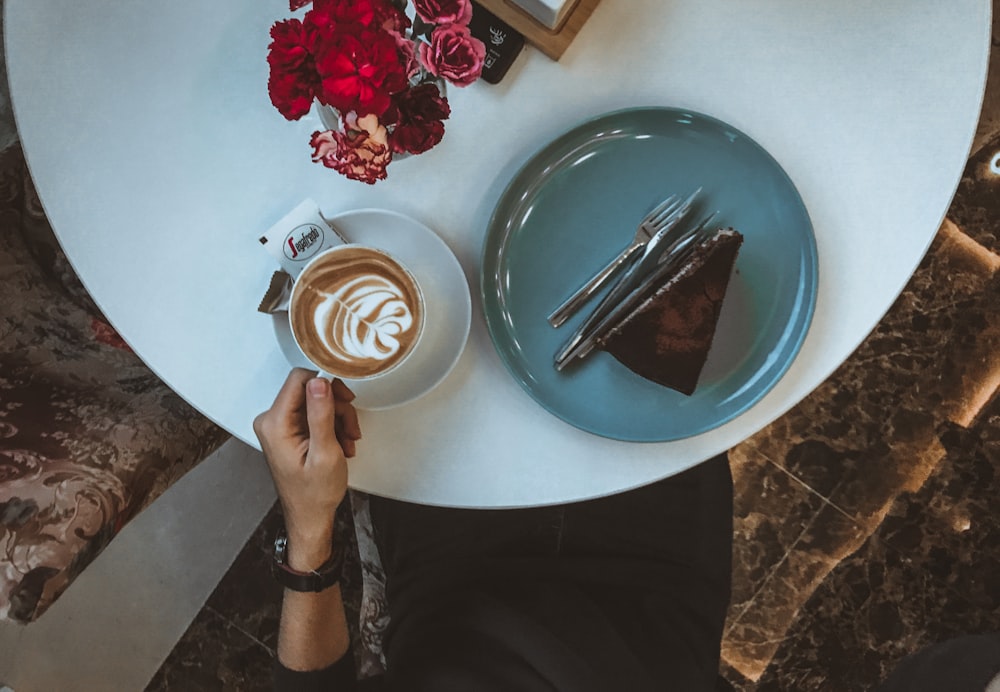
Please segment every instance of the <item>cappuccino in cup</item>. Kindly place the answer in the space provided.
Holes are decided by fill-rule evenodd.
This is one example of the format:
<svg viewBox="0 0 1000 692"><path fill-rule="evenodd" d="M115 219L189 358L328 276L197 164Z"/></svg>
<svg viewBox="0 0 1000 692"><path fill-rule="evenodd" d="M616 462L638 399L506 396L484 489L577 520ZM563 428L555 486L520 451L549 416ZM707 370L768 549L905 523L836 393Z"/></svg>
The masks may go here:
<svg viewBox="0 0 1000 692"><path fill-rule="evenodd" d="M414 349L422 333L424 320L424 305L422 293L412 274L389 254L376 249L352 244L333 247L316 256L303 269L295 281L289 305L289 319L294 339L306 357L319 369L333 376L356 380L372 378L386 373L398 366Z"/></svg>

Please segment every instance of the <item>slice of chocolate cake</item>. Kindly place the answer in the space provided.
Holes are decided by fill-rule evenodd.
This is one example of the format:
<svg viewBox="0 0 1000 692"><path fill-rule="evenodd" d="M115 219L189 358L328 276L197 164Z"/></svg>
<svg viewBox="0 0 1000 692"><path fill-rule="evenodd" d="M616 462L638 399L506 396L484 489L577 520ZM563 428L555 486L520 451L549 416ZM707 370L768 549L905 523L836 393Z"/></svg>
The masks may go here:
<svg viewBox="0 0 1000 692"><path fill-rule="evenodd" d="M640 376L689 395L694 392L713 340L721 308L738 251L743 241L743 235L731 228L720 230L696 247L680 267L667 273L662 279L653 283L646 297L597 343L603 349Z"/></svg>

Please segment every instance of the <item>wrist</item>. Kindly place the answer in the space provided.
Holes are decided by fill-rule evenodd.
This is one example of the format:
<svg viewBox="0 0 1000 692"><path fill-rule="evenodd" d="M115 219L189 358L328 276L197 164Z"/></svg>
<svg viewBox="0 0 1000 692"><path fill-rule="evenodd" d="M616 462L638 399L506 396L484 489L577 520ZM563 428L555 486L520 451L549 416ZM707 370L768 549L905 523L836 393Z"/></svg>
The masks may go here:
<svg viewBox="0 0 1000 692"><path fill-rule="evenodd" d="M321 545L305 545L301 546L296 544L296 539L290 536L288 542L287 563L290 568L298 572L310 572L316 570L331 559L334 549L331 539Z"/></svg>
<svg viewBox="0 0 1000 692"><path fill-rule="evenodd" d="M342 550L334 550L331 544L327 544L324 550L295 551L285 531L279 531L275 538L274 549L274 561L272 565L272 574L287 589L302 592L319 592L336 585L340 578L345 556Z"/></svg>
<svg viewBox="0 0 1000 692"><path fill-rule="evenodd" d="M331 557L333 549L333 524L332 519L326 526L304 526L286 516L286 530L288 541L287 561L290 567L299 571L310 571L321 565Z"/></svg>

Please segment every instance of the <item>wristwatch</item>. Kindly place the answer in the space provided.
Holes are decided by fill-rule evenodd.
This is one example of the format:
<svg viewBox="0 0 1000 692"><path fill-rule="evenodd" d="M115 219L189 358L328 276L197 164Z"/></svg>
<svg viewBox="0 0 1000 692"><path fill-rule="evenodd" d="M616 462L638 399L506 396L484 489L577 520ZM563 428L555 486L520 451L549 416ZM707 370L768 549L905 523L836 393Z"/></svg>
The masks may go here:
<svg viewBox="0 0 1000 692"><path fill-rule="evenodd" d="M272 565L272 573L276 580L286 588L300 592L320 592L337 584L340 578L344 561L344 550L334 550L332 555L325 563L314 570L307 572L302 572L292 569L287 563L288 541L287 534L283 528L277 534L274 545L274 559Z"/></svg>

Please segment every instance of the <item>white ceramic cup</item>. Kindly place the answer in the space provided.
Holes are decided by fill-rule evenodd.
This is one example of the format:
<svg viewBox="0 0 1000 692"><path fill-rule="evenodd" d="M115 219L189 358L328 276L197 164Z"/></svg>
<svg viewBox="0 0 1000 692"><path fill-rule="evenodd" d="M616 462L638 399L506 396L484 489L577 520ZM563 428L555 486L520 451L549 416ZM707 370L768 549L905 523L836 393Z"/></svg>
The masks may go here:
<svg viewBox="0 0 1000 692"><path fill-rule="evenodd" d="M422 335L425 318L424 297L419 285L409 270L387 252L358 244L347 244L329 248L310 260L296 277L290 297L288 315L292 336L305 357L325 376L357 381L377 379L395 370L415 351Z"/></svg>

